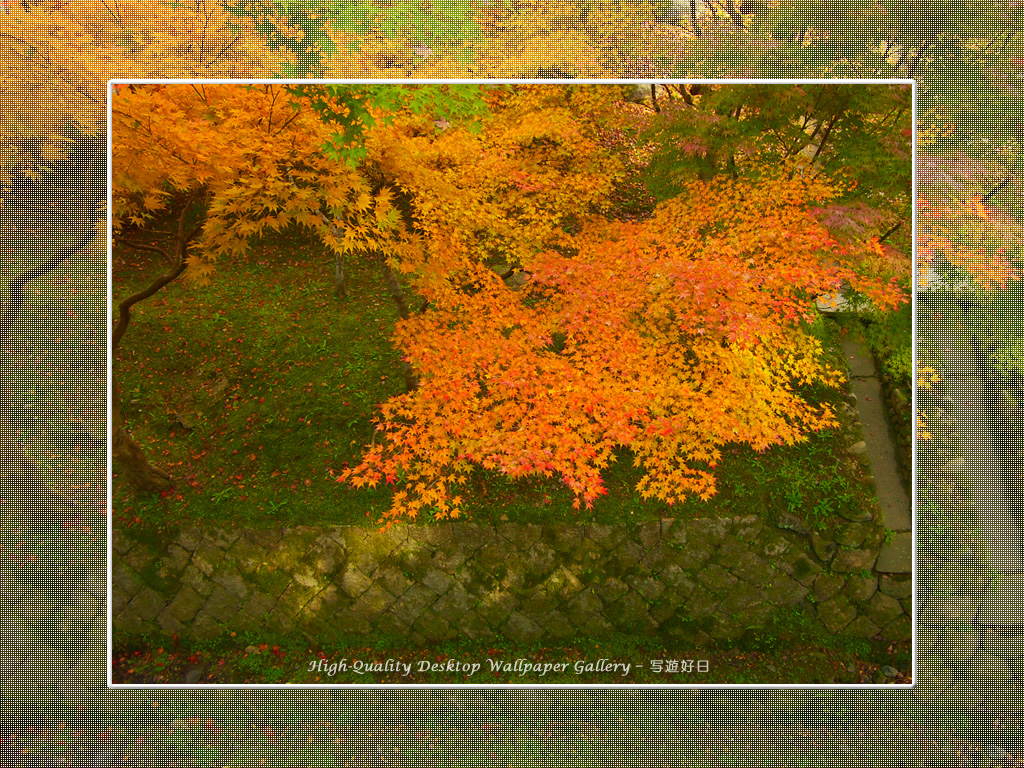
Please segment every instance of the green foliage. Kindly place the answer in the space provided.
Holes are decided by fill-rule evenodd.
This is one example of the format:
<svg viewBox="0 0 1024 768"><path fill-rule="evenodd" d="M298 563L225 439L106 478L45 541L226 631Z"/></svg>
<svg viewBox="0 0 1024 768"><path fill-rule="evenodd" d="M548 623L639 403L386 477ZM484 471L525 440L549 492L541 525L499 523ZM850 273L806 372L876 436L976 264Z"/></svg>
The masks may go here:
<svg viewBox="0 0 1024 768"><path fill-rule="evenodd" d="M482 117L487 114L486 104L482 98L482 86L466 85L425 86L409 85L299 85L287 87L290 92L310 99L321 120L337 128L325 150L325 154L332 159L345 162L354 168L367 154L363 140L367 131L379 122L389 125L403 110L419 115L425 114L450 123L465 122L471 131L479 131Z"/></svg>
<svg viewBox="0 0 1024 768"><path fill-rule="evenodd" d="M892 312L875 312L865 316L864 331L869 345L886 372L893 377L895 381L909 384L912 378L912 357L913 349L912 336L913 326L912 307L905 305Z"/></svg>
<svg viewBox="0 0 1024 768"><path fill-rule="evenodd" d="M661 94L663 113L643 136L658 142L644 177L652 191L661 200L675 195L694 177L707 179L720 173L753 177L765 166L773 167L798 157L818 165L829 177L855 184L860 191L847 199L868 198L873 205L900 206L905 216L910 188L909 138L911 115L909 90L883 85L822 85L729 84L696 87L670 86Z"/></svg>
<svg viewBox="0 0 1024 768"><path fill-rule="evenodd" d="M467 40L479 36L480 28L473 16L475 4L466 0L453 0L435 3L427 3L404 0L392 2L381 2L377 0L333 0L323 5L323 12L335 29L356 35L378 33L388 38L405 37L432 45L447 44L454 40ZM306 5L301 0L277 0L286 12Z"/></svg>

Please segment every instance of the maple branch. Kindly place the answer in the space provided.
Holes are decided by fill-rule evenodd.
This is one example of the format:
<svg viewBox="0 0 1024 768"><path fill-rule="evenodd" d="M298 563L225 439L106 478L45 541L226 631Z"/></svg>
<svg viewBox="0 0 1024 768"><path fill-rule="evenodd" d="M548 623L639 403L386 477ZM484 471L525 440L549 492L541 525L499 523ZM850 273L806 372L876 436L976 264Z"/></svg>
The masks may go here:
<svg viewBox="0 0 1024 768"><path fill-rule="evenodd" d="M827 125L820 142L810 162L811 166L815 163L825 146L835 125L839 120L843 112L841 111L835 114Z"/></svg>
<svg viewBox="0 0 1024 768"><path fill-rule="evenodd" d="M205 17L202 35L200 43L200 61L202 61L205 56L205 47L209 25L211 19L213 14L213 11L207 8L206 0L198 0L203 10L202 11Z"/></svg>
<svg viewBox="0 0 1024 768"><path fill-rule="evenodd" d="M1013 176L1011 174L999 182L988 192L980 198L980 202L987 203L1007 185L1012 180Z"/></svg>
<svg viewBox="0 0 1024 768"><path fill-rule="evenodd" d="M167 252L165 249L150 245L126 238L120 238L119 242L134 249L149 251L159 253L165 257L165 261L171 263L173 259Z"/></svg>
<svg viewBox="0 0 1024 768"><path fill-rule="evenodd" d="M275 133L274 136L280 133L292 123L296 119L300 116L302 110L296 110L280 127Z"/></svg>
<svg viewBox="0 0 1024 768"><path fill-rule="evenodd" d="M89 222L84 231L72 245L58 249L56 253L43 263L20 273L8 284L8 296L0 320L0 333L3 337L0 341L0 347L6 355L10 353L9 346L11 330L23 304L23 291L26 284L47 274L54 270L69 257L86 247L95 234Z"/></svg>
<svg viewBox="0 0 1024 768"><path fill-rule="evenodd" d="M267 89L270 95L270 101L268 106L267 123L267 135L271 137L273 111L277 98L277 92L273 88L268 86Z"/></svg>
<svg viewBox="0 0 1024 768"><path fill-rule="evenodd" d="M175 280L185 270L186 264L183 256L173 268L159 276L146 288L124 299L118 304L119 316L112 332L111 348L116 350L127 328L131 318L131 307L137 303L153 295L162 288Z"/></svg>
<svg viewBox="0 0 1024 768"><path fill-rule="evenodd" d="M216 63L240 38L241 33L236 33L235 37L218 52L210 61L207 65L212 65Z"/></svg>
<svg viewBox="0 0 1024 768"><path fill-rule="evenodd" d="M110 8L107 4L106 0L99 0L103 6L122 29L123 29L123 23L120 17L119 12L116 12ZM116 0L115 0L114 5L114 9L116 9Z"/></svg>
<svg viewBox="0 0 1024 768"><path fill-rule="evenodd" d="M112 350L117 348L131 320L131 307L154 294L180 276L186 268L186 255L189 244L202 227L202 223L195 224L187 233L184 228L188 212L199 191L194 189L184 203L179 218L175 245L176 257L162 249L142 244L144 250L156 251L163 254L165 259L171 267L168 271L159 276L146 288L122 300L118 305L119 317L113 329L111 344Z"/></svg>
<svg viewBox="0 0 1024 768"><path fill-rule="evenodd" d="M903 222L900 220L882 235L878 239L878 243L884 242L889 236L893 234L901 228Z"/></svg>

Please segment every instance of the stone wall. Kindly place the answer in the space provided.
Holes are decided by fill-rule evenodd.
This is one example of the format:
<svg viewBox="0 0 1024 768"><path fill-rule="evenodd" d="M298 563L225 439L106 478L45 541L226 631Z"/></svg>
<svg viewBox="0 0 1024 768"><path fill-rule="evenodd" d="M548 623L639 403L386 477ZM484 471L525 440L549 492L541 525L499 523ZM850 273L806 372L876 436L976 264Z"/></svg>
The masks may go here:
<svg viewBox="0 0 1024 768"><path fill-rule="evenodd" d="M447 523L431 525L399 525L386 532L361 527L297 528L241 531L188 528L159 543L134 538L131 531L115 531L112 609L115 633L158 629L184 637L208 638L226 631L301 631L325 644L356 635L403 635L416 645L458 636L528 641L642 632L704 648L711 640L732 640L796 606L806 607L829 633L902 640L911 638L911 578L909 561L887 553L882 526L866 512L857 520L841 520L827 536L809 530L795 517L768 524L757 516L659 521L624 525Z"/></svg>

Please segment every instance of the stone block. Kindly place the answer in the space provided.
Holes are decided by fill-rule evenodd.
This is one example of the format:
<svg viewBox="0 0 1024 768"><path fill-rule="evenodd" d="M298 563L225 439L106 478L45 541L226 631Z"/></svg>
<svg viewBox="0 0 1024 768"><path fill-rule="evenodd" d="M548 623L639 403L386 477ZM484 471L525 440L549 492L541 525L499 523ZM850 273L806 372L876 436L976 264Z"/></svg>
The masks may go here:
<svg viewBox="0 0 1024 768"><path fill-rule="evenodd" d="M439 616L433 610L428 610L420 616L414 625L414 629L422 634L428 642L440 642L458 637L458 633L443 616Z"/></svg>
<svg viewBox="0 0 1024 768"><path fill-rule="evenodd" d="M815 532L810 534L810 539L813 551L816 557L823 563L830 563L838 550L838 546L835 541L822 535L822 534Z"/></svg>
<svg viewBox="0 0 1024 768"><path fill-rule="evenodd" d="M730 573L750 585L762 585L768 583L776 573L766 561L749 551L743 551L737 557L729 568Z"/></svg>
<svg viewBox="0 0 1024 768"><path fill-rule="evenodd" d="M837 544L846 548L858 548L865 544L873 530L868 524L864 523L849 522L839 526L836 531L834 538Z"/></svg>
<svg viewBox="0 0 1024 768"><path fill-rule="evenodd" d="M905 614L901 605L896 599L877 591L864 607L864 613L872 619L877 624L884 626L894 619Z"/></svg>
<svg viewBox="0 0 1024 768"><path fill-rule="evenodd" d="M645 522L636 527L635 531L630 531L630 535L635 536L645 552L651 549L660 542L662 534L662 526L660 520L654 520Z"/></svg>
<svg viewBox="0 0 1024 768"><path fill-rule="evenodd" d="M600 637L610 634L614 630L614 626L602 615L595 615L589 617L577 625L577 636L589 638Z"/></svg>
<svg viewBox="0 0 1024 768"><path fill-rule="evenodd" d="M437 595L426 587L420 584L416 584L411 587L388 609L401 620L404 625L411 626L416 622L429 606L436 601Z"/></svg>
<svg viewBox="0 0 1024 768"><path fill-rule="evenodd" d="M582 526L570 524L555 524L548 527L546 542L553 550L564 555L569 553L578 547L582 540L584 532Z"/></svg>
<svg viewBox="0 0 1024 768"><path fill-rule="evenodd" d="M434 553L431 559L430 564L434 567L450 575L455 575L459 568L463 566L467 561L468 553L455 548L441 550Z"/></svg>
<svg viewBox="0 0 1024 768"><path fill-rule="evenodd" d="M593 567L602 561L604 554L602 547L592 540L588 538L583 538L577 547L568 554L568 560L582 567Z"/></svg>
<svg viewBox="0 0 1024 768"><path fill-rule="evenodd" d="M696 586L696 583L692 576L677 565L671 564L663 569L660 574L660 578L666 587L666 594L671 594L673 599L680 603L685 602L688 597Z"/></svg>
<svg viewBox="0 0 1024 768"><path fill-rule="evenodd" d="M165 610L159 616L156 621L157 625L164 634L171 635L176 635L179 637L187 637L189 624L183 623Z"/></svg>
<svg viewBox="0 0 1024 768"><path fill-rule="evenodd" d="M477 642L482 642L491 640L499 636L499 633L494 629L480 616L474 613L458 617L457 626L460 635Z"/></svg>
<svg viewBox="0 0 1024 768"><path fill-rule="evenodd" d="M411 586L411 580L396 567L389 565L383 565L372 574L373 581L381 586L385 589L393 596L397 598L406 592Z"/></svg>
<svg viewBox="0 0 1024 768"><path fill-rule="evenodd" d="M505 622L517 605L517 598L506 591L496 590L485 594L479 599L479 604L475 606L474 612L484 620L488 626L496 628Z"/></svg>
<svg viewBox="0 0 1024 768"><path fill-rule="evenodd" d="M665 590L665 585L657 579L647 576L642 577L628 576L625 581L628 585L642 596L646 600L651 601L656 600L661 597Z"/></svg>
<svg viewBox="0 0 1024 768"><path fill-rule="evenodd" d="M405 622L402 617L397 616L392 613L388 612L378 616L373 622L375 635L389 637L400 637L405 638L409 636L412 631L410 625Z"/></svg>
<svg viewBox="0 0 1024 768"><path fill-rule="evenodd" d="M218 567L211 579L215 584L221 586L237 598L241 600L248 596L250 590L240 574L237 570L226 567Z"/></svg>
<svg viewBox="0 0 1024 768"><path fill-rule="evenodd" d="M1017 657L1024 657L1024 634L1015 629L1011 630L1001 627L985 627L981 640L981 647L986 653L1006 659Z"/></svg>
<svg viewBox="0 0 1024 768"><path fill-rule="evenodd" d="M610 612L609 620L621 630L632 632L644 631L651 632L656 630L657 624L650 615L650 604L640 595L634 592L630 592L621 598Z"/></svg>
<svg viewBox="0 0 1024 768"><path fill-rule="evenodd" d="M203 528L203 540L209 547L223 551L227 550L238 539L241 534L238 530L227 528Z"/></svg>
<svg viewBox="0 0 1024 768"><path fill-rule="evenodd" d="M612 548L616 545L621 532L617 526L601 524L588 524L585 529L585 535L600 546L604 550Z"/></svg>
<svg viewBox="0 0 1024 768"><path fill-rule="evenodd" d="M538 586L520 599L514 607L531 616L538 616L556 608L564 603L557 597L548 593Z"/></svg>
<svg viewBox="0 0 1024 768"><path fill-rule="evenodd" d="M469 613L475 601L462 585L455 585L433 603L432 610L439 615L447 618L450 622L454 622L459 616Z"/></svg>
<svg viewBox="0 0 1024 768"><path fill-rule="evenodd" d="M349 608L349 612L355 617L365 619L372 622L375 618L383 614L395 601L394 596L379 584L373 583L358 596Z"/></svg>
<svg viewBox="0 0 1024 768"><path fill-rule="evenodd" d="M340 606L338 589L333 585L329 585L313 595L303 607L299 615L305 622L320 617L327 617L335 614Z"/></svg>
<svg viewBox="0 0 1024 768"><path fill-rule="evenodd" d="M316 543L310 551L309 558L316 573L323 577L331 577L344 567L346 556L345 549L334 540L325 536L317 539Z"/></svg>
<svg viewBox="0 0 1024 768"><path fill-rule="evenodd" d="M604 610L604 603L592 590L583 590L570 599L566 605L569 618L576 624L582 624L596 617L601 616Z"/></svg>
<svg viewBox="0 0 1024 768"><path fill-rule="evenodd" d="M149 587L142 587L131 600L126 610L128 614L136 617L143 622L153 621L164 609L167 603L167 598Z"/></svg>
<svg viewBox="0 0 1024 768"><path fill-rule="evenodd" d="M924 669L919 666L914 686L912 690L915 698L924 703L930 703L940 694L948 688L952 680L952 673L946 668L932 669Z"/></svg>
<svg viewBox="0 0 1024 768"><path fill-rule="evenodd" d="M894 534L889 542L882 546L875 564L875 570L882 573L905 574L911 574L912 568L913 534L908 531Z"/></svg>
<svg viewBox="0 0 1024 768"><path fill-rule="evenodd" d="M911 597L913 584L912 579L908 576L903 576L895 574L880 574L878 582L878 587L881 592L897 599L905 599Z"/></svg>
<svg viewBox="0 0 1024 768"><path fill-rule="evenodd" d="M532 643L538 641L544 634L543 630L538 624L528 617L518 612L514 612L508 618L503 627L503 635L519 643Z"/></svg>
<svg viewBox="0 0 1024 768"><path fill-rule="evenodd" d="M857 611L848 598L841 594L837 594L836 596L817 605L816 610L819 620L830 634L838 634L857 617Z"/></svg>
<svg viewBox="0 0 1024 768"><path fill-rule="evenodd" d="M764 531L757 544L757 550L758 554L769 562L777 562L782 558L793 548L791 543L784 534L777 530L773 531L769 529Z"/></svg>
<svg viewBox="0 0 1024 768"><path fill-rule="evenodd" d="M201 610L199 615L209 617L222 624L229 624L241 608L238 598L221 586L216 586L207 598Z"/></svg>
<svg viewBox="0 0 1024 768"><path fill-rule="evenodd" d="M172 574L179 574L187 565L191 557L190 552L186 550L177 544L171 543L163 555L162 558L164 564Z"/></svg>
<svg viewBox="0 0 1024 768"><path fill-rule="evenodd" d="M646 552L639 564L645 569L654 572L658 572L664 568L667 562L675 562L676 558L676 552L673 548L667 547L663 541L659 540Z"/></svg>
<svg viewBox="0 0 1024 768"><path fill-rule="evenodd" d="M690 534L685 520L679 519L663 519L661 526L663 542L685 548L690 538Z"/></svg>
<svg viewBox="0 0 1024 768"><path fill-rule="evenodd" d="M841 631L840 635L844 637L867 639L874 638L880 631L880 627L867 617L862 615L856 618Z"/></svg>
<svg viewBox="0 0 1024 768"><path fill-rule="evenodd" d="M1024 573L1016 574L997 572L986 589L980 603L977 619L980 624L992 626L1011 626L1024 625Z"/></svg>
<svg viewBox="0 0 1024 768"><path fill-rule="evenodd" d="M863 570L870 571L874 566L877 554L874 550L866 549L840 549L833 559L831 565L833 571L841 573L855 572Z"/></svg>
<svg viewBox="0 0 1024 768"><path fill-rule="evenodd" d="M182 548L191 553L198 547L203 538L203 530L197 526L182 527L178 532L176 541Z"/></svg>
<svg viewBox="0 0 1024 768"><path fill-rule="evenodd" d="M981 631L972 623L965 623L946 627L941 634L938 646L944 656L947 665L955 669L960 668L979 651L981 639Z"/></svg>
<svg viewBox="0 0 1024 768"><path fill-rule="evenodd" d="M543 541L538 541L535 545L528 550L525 554L527 562L526 569L529 576L535 579L546 577L553 570L558 561L555 551Z"/></svg>
<svg viewBox="0 0 1024 768"><path fill-rule="evenodd" d="M750 554L750 550L751 542L733 536L725 540L719 547L715 558L717 562L727 567L731 570L740 559Z"/></svg>
<svg viewBox="0 0 1024 768"><path fill-rule="evenodd" d="M585 587L575 573L565 566L559 566L547 577L541 586L546 593L565 603Z"/></svg>
<svg viewBox="0 0 1024 768"><path fill-rule="evenodd" d="M781 572L777 572L763 585L762 594L765 603L777 606L793 606L804 600L810 592L809 588Z"/></svg>
<svg viewBox="0 0 1024 768"><path fill-rule="evenodd" d="M722 598L740 582L720 564L710 564L696 573L696 580L710 592Z"/></svg>
<svg viewBox="0 0 1024 768"><path fill-rule="evenodd" d="M202 608L206 601L205 597L186 585L182 587L162 612L162 614L168 614L182 624L190 624Z"/></svg>
<svg viewBox="0 0 1024 768"><path fill-rule="evenodd" d="M341 575L341 579L339 585L342 591L351 598L354 599L369 589L373 582L365 573L354 567L349 566Z"/></svg>
<svg viewBox="0 0 1024 768"><path fill-rule="evenodd" d="M685 608L684 615L692 619L702 619L711 617L716 613L720 604L722 598L715 595L702 586L697 586L693 591L685 604Z"/></svg>
<svg viewBox="0 0 1024 768"><path fill-rule="evenodd" d="M982 651L976 655L973 661L975 677L983 690L993 690L1009 683L1011 679L1011 671L1007 659Z"/></svg>
<svg viewBox="0 0 1024 768"><path fill-rule="evenodd" d="M549 635L560 639L564 639L574 637L578 630L562 611L555 610L547 613L540 617L537 622L545 631Z"/></svg>
<svg viewBox="0 0 1024 768"><path fill-rule="evenodd" d="M251 621L264 621L266 615L272 611L276 604L276 600L272 596L257 592L252 592L242 604L241 609L241 613L249 616Z"/></svg>
<svg viewBox="0 0 1024 768"><path fill-rule="evenodd" d="M415 537L420 545L428 549L435 550L442 547L447 547L454 540L455 532L452 524L430 524L415 527Z"/></svg>
<svg viewBox="0 0 1024 768"><path fill-rule="evenodd" d="M212 576L216 566L225 558L225 551L213 545L205 539L199 543L199 544L193 552L191 562L191 567L196 569L208 577Z"/></svg>
<svg viewBox="0 0 1024 768"><path fill-rule="evenodd" d="M878 577L873 575L864 576L864 575L855 574L847 577L844 591L850 599L856 602L863 602L868 600L874 595L878 588Z"/></svg>
<svg viewBox="0 0 1024 768"><path fill-rule="evenodd" d="M763 592L746 585L739 585L721 600L719 610L725 617L741 616L753 609L764 604L765 600Z"/></svg>
<svg viewBox="0 0 1024 768"><path fill-rule="evenodd" d="M209 640L222 634L225 630L225 625L211 615L204 612L200 612L189 626L191 637L198 640ZM278 626L282 625L279 619Z"/></svg>
<svg viewBox="0 0 1024 768"><path fill-rule="evenodd" d="M804 536L811 534L811 529L807 522L801 517L790 512L780 512L776 517L775 522L775 526L779 529L793 532L799 535Z"/></svg>
<svg viewBox="0 0 1024 768"><path fill-rule="evenodd" d="M594 590L606 605L618 600L629 591L628 585L618 578L612 577L607 579L601 584L594 587Z"/></svg>
<svg viewBox="0 0 1024 768"><path fill-rule="evenodd" d="M443 571L436 568L429 568L420 579L421 583L437 595L442 595L452 587L455 583L454 579Z"/></svg>

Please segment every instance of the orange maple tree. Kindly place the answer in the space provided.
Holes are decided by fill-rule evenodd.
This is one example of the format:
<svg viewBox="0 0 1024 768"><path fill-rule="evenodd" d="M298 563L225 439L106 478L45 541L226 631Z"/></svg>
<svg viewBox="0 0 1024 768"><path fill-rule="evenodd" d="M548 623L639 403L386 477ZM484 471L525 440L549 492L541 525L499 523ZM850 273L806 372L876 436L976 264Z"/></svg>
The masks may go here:
<svg viewBox="0 0 1024 768"><path fill-rule="evenodd" d="M848 286L864 293L879 306L892 307L904 299L899 287L859 274L811 211L833 193L826 185L786 173L768 174L757 184L721 180L688 185L685 193L662 204L648 221L624 222L593 216L523 262L529 280L520 290L482 276L467 289L452 290L428 311L400 321L395 339L421 377L421 387L382 404L377 437L358 466L341 472L336 479L359 486L383 483L399 485L386 518L391 522L428 513L438 518L457 517L464 511L459 489L475 466L516 477L531 475L558 476L576 494L575 507L589 506L605 491L601 476L619 446L628 448L645 471L637 490L673 504L692 492L706 499L716 490L713 472L725 443L746 443L758 450L804 440L807 432L837 424L829 408L805 402L798 387L816 382L837 386L842 374L822 364L820 343L801 325L813 316L815 297Z"/></svg>
<svg viewBox="0 0 1024 768"><path fill-rule="evenodd" d="M525 256L536 252L567 224L596 210L616 181L616 160L579 129L615 103L615 90L571 89L496 90L487 94L488 116L482 129L453 124L434 109L474 102L474 94L448 94L446 89L401 89L401 99L373 98L363 90L198 84L117 86L112 109L115 243L143 252L160 252L168 269L146 287L120 300L112 338L115 351L129 326L132 307L181 276L199 285L213 278L217 259L242 254L260 233L297 223L311 227L338 258L375 258L385 263L388 286L403 319L411 315L399 274L429 303L448 307L474 280L511 278ZM149 465L125 431L119 415L115 380L114 453L130 482L143 489L167 487L168 474ZM346 161L333 120L357 108L367 114L356 152ZM170 245L151 240L154 217L170 214L177 224ZM413 388L416 380L409 374L406 387Z"/></svg>

